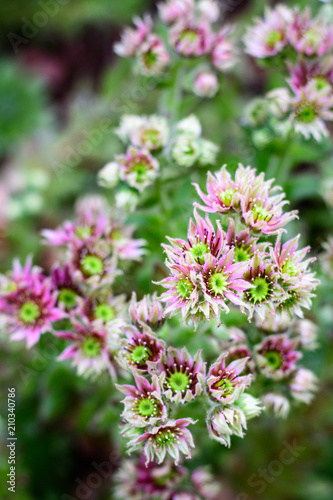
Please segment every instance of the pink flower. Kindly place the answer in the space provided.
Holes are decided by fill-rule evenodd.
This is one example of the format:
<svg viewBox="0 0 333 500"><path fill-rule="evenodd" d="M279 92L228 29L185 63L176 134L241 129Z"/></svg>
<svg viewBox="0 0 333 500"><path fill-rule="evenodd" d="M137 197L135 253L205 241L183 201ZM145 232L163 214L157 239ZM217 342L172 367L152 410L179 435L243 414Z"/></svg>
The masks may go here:
<svg viewBox="0 0 333 500"><path fill-rule="evenodd" d="M75 281L72 271L69 265L66 264L63 268L56 265L52 270L51 277L54 288L58 291L57 303L60 309L64 309L68 311L78 306L82 299L82 295L83 291L81 289L80 284Z"/></svg>
<svg viewBox="0 0 333 500"><path fill-rule="evenodd" d="M149 76L156 76L162 74L167 67L169 66L170 62L170 56L161 38L154 34L149 34L146 39L141 45L137 52L137 56L139 71L142 75Z"/></svg>
<svg viewBox="0 0 333 500"><path fill-rule="evenodd" d="M237 305L244 305L239 293L252 286L241 278L247 266L246 262L232 264L233 258L233 250L230 250L219 259L210 254L205 254L203 264L196 263L194 259L189 256L178 264L166 261L166 263L172 275L159 283L167 289L160 298L168 304L165 310L164 315L172 315L179 311L182 313L183 320L187 321L191 319L195 324L204 318L208 320L215 318L219 319L222 310L228 313L229 309L226 302L230 301Z"/></svg>
<svg viewBox="0 0 333 500"><path fill-rule="evenodd" d="M218 90L219 85L218 83L218 79L215 73L211 71L207 70L202 70L195 75L192 85L192 89L195 94L200 97L208 97L210 98L215 96Z"/></svg>
<svg viewBox="0 0 333 500"><path fill-rule="evenodd" d="M160 387L158 377L154 375L151 383L138 374L135 374L135 380L136 386L126 385L121 386L116 384L117 389L126 396L123 402L125 407L122 416L125 420L136 427L145 427L148 425L155 425L160 420L165 421L167 416L166 408L162 400Z"/></svg>
<svg viewBox="0 0 333 500"><path fill-rule="evenodd" d="M291 45L299 52L309 56L318 55L322 55L331 50L333 42L333 29L328 21L319 16L312 19L310 9L306 9L302 12L295 12L292 24L291 23L288 35Z"/></svg>
<svg viewBox="0 0 333 500"><path fill-rule="evenodd" d="M262 322L266 317L267 313L275 314L276 309L284 298L285 298L283 290L278 281L279 276L273 264L265 255L257 251L251 261L248 269L244 275L244 279L251 283L251 288L244 293L244 302L246 301L249 312L249 318L251 319L255 311Z"/></svg>
<svg viewBox="0 0 333 500"><path fill-rule="evenodd" d="M289 222L297 217L297 211L294 211L283 213L283 209L284 205L290 203L284 199L285 197L285 193L270 195L277 189L281 189L280 187L276 187L268 190L260 189L256 192L254 189L250 188L246 194L241 200L242 221L254 232L258 232L269 235L274 234Z"/></svg>
<svg viewBox="0 0 333 500"><path fill-rule="evenodd" d="M248 28L243 40L246 47L247 52L254 57L263 58L273 56L281 52L288 43L288 34L293 17L293 13L289 8L284 5L279 5L273 10L267 8L263 19L257 18L253 27Z"/></svg>
<svg viewBox="0 0 333 500"><path fill-rule="evenodd" d="M131 301L129 309L129 313L133 322L138 325L144 324L152 328L156 328L162 325L164 321L163 313L164 309L162 304L158 298L156 292L152 295L144 295L143 300L137 301L135 292L133 292Z"/></svg>
<svg viewBox="0 0 333 500"><path fill-rule="evenodd" d="M205 255L210 254L217 258L221 256L225 246L224 243L225 235L218 220L217 223L217 228L215 230L206 213L205 220L199 216L196 210L194 210L195 223L191 218L190 220L188 230L188 237L187 241L180 239L167 237L171 244L172 245L162 245L169 259L176 263L180 263L181 259L189 255L199 264L203 264L205 260Z"/></svg>
<svg viewBox="0 0 333 500"><path fill-rule="evenodd" d="M297 400L309 404L314 397L314 393L318 390L318 379L315 374L311 371L307 369L303 368L299 368L293 377L290 383L290 388L292 396Z"/></svg>
<svg viewBox="0 0 333 500"><path fill-rule="evenodd" d="M156 459L158 463L162 463L168 455L174 460L176 465L178 464L181 454L187 458L191 458L191 448L194 448L193 438L191 432L186 428L191 424L196 423L190 418L182 418L184 419L173 420L169 420L166 424L156 427L151 428L139 437L135 437L126 445L132 450L139 449L144 444L144 453L146 457L146 464Z"/></svg>
<svg viewBox="0 0 333 500"><path fill-rule="evenodd" d="M192 400L202 393L203 389L206 365L202 360L200 351L192 358L185 347L180 351L169 346L167 354L163 356L158 365L153 365L150 371L159 375L159 379L163 392L163 396L167 399L178 404L183 404ZM151 364L148 361L148 366Z"/></svg>
<svg viewBox="0 0 333 500"><path fill-rule="evenodd" d="M26 339L28 347L30 347L39 341L41 334L52 330L52 323L64 318L67 315L62 310L57 307L57 293L52 285L51 280L45 277L37 267L32 267L32 261L29 257L23 267L16 259L13 264L13 269L8 279L5 279L5 286L0 292L0 299L1 313L5 318L7 329L11 336L11 340L19 340Z"/></svg>
<svg viewBox="0 0 333 500"><path fill-rule="evenodd" d="M230 404L237 400L238 398L251 383L252 375L247 375L239 376L241 372L245 369L247 362L249 358L238 359L226 365L226 358L228 358L228 352L224 352L218 357L217 361L213 363L209 370L207 381L208 393L213 399L225 404Z"/></svg>
<svg viewBox="0 0 333 500"><path fill-rule="evenodd" d="M141 191L153 182L158 175L159 167L158 161L148 152L131 147L129 147L125 155L118 155L116 159L120 166L120 178L125 181L131 186L136 188Z"/></svg>
<svg viewBox="0 0 333 500"><path fill-rule="evenodd" d="M280 380L289 376L296 368L297 361L301 358L302 354L296 350L298 343L297 339L290 340L287 335L282 334L280 335L271 335L263 340L260 344L256 345L255 349L256 353L256 360L259 371L266 377L276 380Z"/></svg>
<svg viewBox="0 0 333 500"><path fill-rule="evenodd" d="M295 95L289 95L289 121L293 124L295 131L301 133L307 140L312 136L316 141L320 141L324 137L329 136L325 121L333 121L333 112L331 109L333 106L333 95L328 87L318 90L316 81L311 81L306 85L298 89L295 88Z"/></svg>
<svg viewBox="0 0 333 500"><path fill-rule="evenodd" d="M173 488L183 481L188 471L183 467L176 467L170 460L166 460L160 465L152 461L148 464L145 464L145 459L144 455L140 455L139 459L123 461L120 469L115 473L116 480L115 497L119 500L129 499L143 500L151 498L167 498L172 500Z"/></svg>
<svg viewBox="0 0 333 500"><path fill-rule="evenodd" d="M163 340L158 339L148 327L141 325L140 329L130 325L127 325L124 330L126 337L122 342L122 349L119 355L119 362L126 367L132 367L141 372L148 372L148 365L148 360L150 369L154 364L157 365L165 351L165 344Z"/></svg>
<svg viewBox="0 0 333 500"><path fill-rule="evenodd" d="M288 63L288 68L290 73L290 77L287 81L292 89L295 93L302 88L306 86L309 82L313 82L315 88L319 91L326 89L331 90L333 85L333 59L331 55L314 62L302 61L298 62L295 67Z"/></svg>
<svg viewBox="0 0 333 500"><path fill-rule="evenodd" d="M240 211L240 200L246 193L248 189L253 183L256 178L255 173L255 169L251 169L249 166L245 168L240 163L235 175L235 180L233 180L225 165L214 175L208 172L207 179L207 196L203 193L197 184L193 184L206 206L195 203L195 205L207 212L215 212L226 213L232 211ZM263 186L263 175L259 176L257 184Z"/></svg>
<svg viewBox="0 0 333 500"><path fill-rule="evenodd" d="M211 31L209 24L203 22L199 23L183 19L170 28L169 35L169 39L171 44L177 52L187 57L198 57L208 53L211 51L214 41L215 36Z"/></svg>
<svg viewBox="0 0 333 500"><path fill-rule="evenodd" d="M224 445L230 447L230 439L232 435L235 435L242 438L244 437L244 432L247 428L246 416L242 410L232 405L220 406L211 410L207 417L207 426L210 437Z"/></svg>
<svg viewBox="0 0 333 500"><path fill-rule="evenodd" d="M236 64L236 52L234 42L228 38L232 30L231 26L225 26L219 33L215 39L211 54L212 64L218 71L223 72L227 71Z"/></svg>
<svg viewBox="0 0 333 500"><path fill-rule="evenodd" d="M168 24L172 24L186 17L191 17L193 13L194 9L194 4L193 0L167 0L169 1L158 3L158 7L159 15L163 23Z"/></svg>
<svg viewBox="0 0 333 500"><path fill-rule="evenodd" d="M116 43L114 46L114 50L116 54L122 57L130 57L136 54L137 51L141 45L146 39L152 28L152 20L150 16L146 15L143 20L138 17L134 18L134 22L135 28L130 27L126 27L121 36L121 41Z"/></svg>
<svg viewBox="0 0 333 500"><path fill-rule="evenodd" d="M117 367L114 359L123 325L122 320L115 320L106 326L101 320L89 321L86 317L82 316L78 318L72 316L71 321L75 331L58 331L54 333L57 337L72 341L60 355L57 359L62 360L72 359L72 365L77 368L78 374L86 377L99 375L107 369L111 377L115 379L117 375Z"/></svg>

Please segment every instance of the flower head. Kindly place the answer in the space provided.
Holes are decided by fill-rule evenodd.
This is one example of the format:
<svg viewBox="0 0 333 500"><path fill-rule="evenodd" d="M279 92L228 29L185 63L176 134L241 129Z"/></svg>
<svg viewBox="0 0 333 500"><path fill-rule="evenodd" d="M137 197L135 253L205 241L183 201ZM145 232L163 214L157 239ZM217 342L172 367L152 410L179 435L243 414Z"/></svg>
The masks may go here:
<svg viewBox="0 0 333 500"><path fill-rule="evenodd" d="M173 493L174 489L179 483L183 481L187 471L184 467L176 467L171 460L167 459L160 465L152 461L148 464L145 464L145 458L142 454L137 460L125 460L116 474L116 484L115 495L117 499L122 500L126 499L141 500L145 500L148 498L170 498Z"/></svg>
<svg viewBox="0 0 333 500"><path fill-rule="evenodd" d="M129 127L128 136L129 141L136 147L146 149L150 151L158 150L167 145L169 134L169 129L167 121L163 116L151 115L142 118L137 124L133 123L131 127ZM123 122L123 128L124 126L125 122Z"/></svg>
<svg viewBox="0 0 333 500"><path fill-rule="evenodd" d="M333 113L331 109L333 105L333 97L328 88L318 89L315 81L311 81L307 84L299 89L294 89L294 95L289 95L289 101L290 111L289 120L293 125L296 132L298 132L308 139L312 136L316 141L320 141L324 137L328 137L328 131L325 122L333 120Z"/></svg>
<svg viewBox="0 0 333 500"><path fill-rule="evenodd" d="M149 34L146 39L141 45L137 53L137 59L139 72L143 75L148 76L156 76L162 74L167 67L169 66L170 62L170 56L161 38L154 34Z"/></svg>
<svg viewBox="0 0 333 500"><path fill-rule="evenodd" d="M74 277L71 269L69 265L65 265L64 267L55 266L52 270L51 277L54 288L58 290L57 303L60 308L68 311L78 306L82 298L82 291L80 286L78 282L74 280Z"/></svg>
<svg viewBox="0 0 333 500"><path fill-rule="evenodd" d="M247 261L251 259L257 251L262 252L268 247L268 243L258 243L259 238L252 236L249 228L243 230L236 234L235 227L235 220L230 218L229 221L230 221L228 229L225 240L226 246L227 244L229 248L234 250L234 263L240 262Z"/></svg>
<svg viewBox="0 0 333 500"><path fill-rule="evenodd" d="M135 28L130 27L126 27L121 36L121 41L116 43L114 46L114 50L116 54L122 57L130 57L136 54L137 51L141 45L146 39L152 28L152 20L150 16L146 15L143 20L138 17L134 18L134 22Z"/></svg>
<svg viewBox="0 0 333 500"><path fill-rule="evenodd" d="M71 322L74 328L74 331L59 331L55 332L55 336L72 341L60 355L57 359L62 360L72 359L72 365L77 368L78 374L86 377L98 375L106 370L110 373L111 377L115 379L117 374L117 367L115 361L115 355L123 324L122 320L115 320L106 324L99 320L91 321L82 315L80 318L72 317Z"/></svg>
<svg viewBox="0 0 333 500"><path fill-rule="evenodd" d="M176 23L170 28L169 35L169 39L171 44L177 52L187 57L191 56L194 57L198 57L203 55L209 53L213 45L215 36L211 31L209 24L204 22L198 23L192 20L188 20L185 18Z"/></svg>
<svg viewBox="0 0 333 500"><path fill-rule="evenodd" d="M203 499L208 500L216 500L217 496L221 491L221 487L219 483L215 479L207 467L201 466L203 467L198 467L192 472L191 479L196 491L198 492Z"/></svg>
<svg viewBox="0 0 333 500"><path fill-rule="evenodd" d="M207 214L205 220L199 216L196 210L194 210L194 216L195 222L191 219L190 219L188 228L187 241L181 239L169 238L171 245L162 245L168 256L168 258L177 263L187 256L191 256L198 264L204 264L206 254L210 254L217 258L220 257L224 249L224 245L225 235L218 220L216 230L210 221Z"/></svg>
<svg viewBox="0 0 333 500"><path fill-rule="evenodd" d="M262 398L265 406L266 411L272 410L277 417L282 418L286 418L290 410L290 404L288 400L284 395L277 393L268 393Z"/></svg>
<svg viewBox="0 0 333 500"><path fill-rule="evenodd" d="M236 64L235 47L233 42L229 36L232 30L231 26L226 26L219 32L214 42L211 54L211 60L213 65L218 71L223 72L227 71Z"/></svg>
<svg viewBox="0 0 333 500"><path fill-rule="evenodd" d="M293 14L291 10L284 5L279 5L273 10L267 8L263 19L257 18L253 27L248 28L246 35L244 37L244 42L248 53L254 57L263 58L274 56L282 51L288 42L288 34L290 25L293 19Z"/></svg>
<svg viewBox="0 0 333 500"><path fill-rule="evenodd" d="M168 24L173 24L178 21L186 17L190 17L194 9L194 4L193 0L169 0L164 2L159 3L158 6L159 15L163 23Z"/></svg>
<svg viewBox="0 0 333 500"><path fill-rule="evenodd" d="M290 383L290 388L292 396L297 400L309 404L314 397L314 393L318 390L318 379L315 374L311 371L307 369L303 368L299 368L293 377Z"/></svg>
<svg viewBox="0 0 333 500"><path fill-rule="evenodd" d="M144 324L154 329L162 325L164 320L163 313L164 309L162 303L158 300L156 291L153 295L144 295L143 300L137 301L135 292L133 292L131 301L129 309L129 313L133 322L138 325Z"/></svg>
<svg viewBox="0 0 333 500"><path fill-rule="evenodd" d="M244 437L244 431L247 427L246 417L243 411L235 406L232 405L228 406L220 406L211 410L207 417L207 426L210 437L224 445L230 448L230 439L232 435L235 435L242 438Z"/></svg>
<svg viewBox="0 0 333 500"><path fill-rule="evenodd" d="M194 76L192 84L192 89L195 94L200 97L210 97L210 98L215 96L218 90L219 85L218 84L218 79L215 73L209 70L203 70L196 73Z"/></svg>
<svg viewBox="0 0 333 500"><path fill-rule="evenodd" d="M174 461L177 466L181 455L185 455L186 458L191 458L191 448L195 448L191 432L186 428L191 424L196 423L190 417L176 420L169 420L166 424L151 428L146 432L138 437L134 437L127 445L131 451L140 448L143 444L146 458L146 464L156 459L159 464L165 460L166 456L170 456Z"/></svg>
<svg viewBox="0 0 333 500"><path fill-rule="evenodd" d="M333 30L329 23L320 16L311 19L311 13L310 9L306 9L302 12L294 12L293 20L288 34L290 42L297 51L307 56L322 55L331 50L333 43Z"/></svg>
<svg viewBox="0 0 333 500"><path fill-rule="evenodd" d="M173 402L178 403L185 403L191 401L203 392L206 364L202 360L200 351L192 358L185 347L180 351L169 346L166 356L165 354L157 365L152 365L151 373L158 373L164 397ZM151 364L148 361L148 366Z"/></svg>
<svg viewBox="0 0 333 500"><path fill-rule="evenodd" d="M159 167L158 161L149 153L143 150L140 150L133 147L129 147L125 155L118 155L116 159L120 166L120 178L125 181L131 186L136 188L140 191L143 191L145 187L151 184L158 175Z"/></svg>
<svg viewBox="0 0 333 500"><path fill-rule="evenodd" d="M150 368L159 362L162 356L165 352L165 344L162 340L158 339L148 327L141 325L140 329L133 326L127 325L124 330L126 337L122 342L122 349L119 355L119 360L123 365L132 367L139 371L144 372L148 371L148 360L150 363Z"/></svg>
<svg viewBox="0 0 333 500"><path fill-rule="evenodd" d="M249 312L250 312L249 316L251 319L253 314L255 311L263 322L267 313L275 314L275 310L280 303L284 296L283 290L278 281L279 276L276 271L274 266L266 256L257 251L253 257L247 270L244 274L244 279L253 285L244 293L244 302L246 302Z"/></svg>
<svg viewBox="0 0 333 500"><path fill-rule="evenodd" d="M4 278L4 285L0 292L0 297L1 313L5 318L6 326L12 340L19 340L26 339L28 348L37 343L43 333L52 330L52 323L64 318L66 313L57 306L57 292L53 286L51 280L45 277L41 272L39 268L32 266L32 261L29 257L23 267L17 260L14 261L12 271L8 278Z"/></svg>
<svg viewBox="0 0 333 500"><path fill-rule="evenodd" d="M155 374L152 378L152 383L149 382L142 376L135 374L135 380L136 386L126 385L116 385L117 389L126 396L123 402L125 407L122 416L125 420L136 427L145 427L148 425L155 425L160 420L165 421L167 416L166 408L161 397L161 391L158 378Z"/></svg>
<svg viewBox="0 0 333 500"><path fill-rule="evenodd" d="M245 368L248 358L239 359L231 362L226 367L226 360L228 357L228 352L223 352L214 364L209 369L207 381L208 393L214 399L224 404L230 404L236 401L244 391L251 383L252 376L250 375L239 376Z"/></svg>
<svg viewBox="0 0 333 500"><path fill-rule="evenodd" d="M256 355L255 357L259 371L265 376L276 380L280 380L289 376L296 368L296 363L302 356L300 352L296 351L298 343L295 339L291 340L284 333L279 335L271 335L263 340L260 344L256 345L255 349Z"/></svg>

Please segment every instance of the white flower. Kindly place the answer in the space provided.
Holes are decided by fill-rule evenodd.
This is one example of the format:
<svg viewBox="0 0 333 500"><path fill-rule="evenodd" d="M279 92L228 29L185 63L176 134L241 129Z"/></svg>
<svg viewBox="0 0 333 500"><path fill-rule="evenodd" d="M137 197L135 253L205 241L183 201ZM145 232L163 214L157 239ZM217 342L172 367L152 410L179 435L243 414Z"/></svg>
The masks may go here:
<svg viewBox="0 0 333 500"><path fill-rule="evenodd" d="M118 184L119 180L119 166L117 162L109 162L102 168L98 174L98 184L104 187L109 188L115 187Z"/></svg>
<svg viewBox="0 0 333 500"><path fill-rule="evenodd" d="M191 135L193 137L200 137L201 133L202 130L201 125L198 119L195 115L191 115L186 118L178 122L177 127L177 131L183 133Z"/></svg>

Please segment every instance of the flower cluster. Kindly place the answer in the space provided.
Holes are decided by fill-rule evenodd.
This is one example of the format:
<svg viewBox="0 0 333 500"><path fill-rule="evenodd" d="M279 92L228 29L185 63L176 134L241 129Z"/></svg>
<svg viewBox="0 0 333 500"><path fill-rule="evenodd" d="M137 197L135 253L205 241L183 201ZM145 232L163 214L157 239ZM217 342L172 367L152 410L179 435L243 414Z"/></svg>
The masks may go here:
<svg viewBox="0 0 333 500"><path fill-rule="evenodd" d="M313 291L319 282L307 268L314 258L304 259L310 247L298 250L299 236L281 244L283 227L296 216L296 212L283 212L283 206L287 203L284 199L284 193L277 193L281 188L272 187L272 180L266 181L263 174L257 175L254 169L238 165L234 180L224 165L215 176L208 173L207 194L203 193L199 186L195 186L205 205L195 203L194 220L190 220L187 240L169 238L170 245L163 245L167 256L166 264L171 274L160 283L166 290L160 298L166 303L165 315L172 315L180 311L185 321L191 320L195 324L204 319L220 318L221 312L229 313L229 305L237 306L251 319L254 313L263 321L268 314L279 316L286 312L292 317L295 314L302 317L302 308L310 308ZM221 221L217 220L215 227L210 220L207 213L232 216L227 231L223 230ZM205 220L197 214L197 207L207 212ZM267 237L276 234L277 237L274 248ZM241 229L238 233L235 229L236 225Z"/></svg>
<svg viewBox="0 0 333 500"><path fill-rule="evenodd" d="M220 485L215 479L206 467L198 467L191 473L183 466L176 467L169 459L159 466L155 461L145 466L144 457L140 456L137 460L125 460L116 475L115 497L120 500L127 498L135 500L145 500L149 498L157 498L165 500L215 500L221 489Z"/></svg>
<svg viewBox="0 0 333 500"><path fill-rule="evenodd" d="M116 276L122 273L119 267L123 262L139 260L144 252L143 248L144 240L132 239L133 228L125 225L119 213L113 213L108 207L106 200L101 197L86 197L79 201L77 208L77 218L73 221L67 221L57 229L43 231L45 242L52 247L64 247L65 251L60 263L56 263L48 277L38 268L33 267L29 258L23 267L15 260L12 272L1 278L0 307L12 340L26 339L28 346L35 344L43 333L50 332L56 336L71 341L60 356L60 360L71 359L79 374L87 376L101 373L106 369L114 379L118 368L115 361L115 355L119 349L120 337L127 314L125 296L112 294L112 285Z"/></svg>
<svg viewBox="0 0 333 500"><path fill-rule="evenodd" d="M218 90L219 83L217 74L227 72L235 64L235 52L234 43L230 36L232 30L230 26L219 27L220 7L215 0L169 0L158 4L159 18L166 27L163 36L153 31L154 25L152 18L147 15L142 19L134 18L134 27L127 27L122 34L121 41L115 44L114 50L120 57L135 57L137 72L145 76L161 77L167 70L177 66L180 58L186 58L191 70L185 86L199 97L213 97Z"/></svg>
<svg viewBox="0 0 333 500"><path fill-rule="evenodd" d="M120 126L114 131L127 149L125 154L116 156L114 161L107 164L99 173L99 183L105 187L114 187L121 181L125 182L132 188L142 191L156 179L161 173L161 168L163 164L175 163L177 166L188 167L195 165L210 165L214 163L218 149L215 144L201 137L202 130L201 125L196 116L192 115L178 122L172 131L165 117L155 115L147 116L124 115L121 120Z"/></svg>
<svg viewBox="0 0 333 500"><path fill-rule="evenodd" d="M331 24L321 12L313 19L309 9L301 11L297 8L291 9L284 5L279 5L273 10L267 8L264 19L257 19L254 26L249 28L244 38L247 53L256 58L269 60L273 57L279 58L288 74L286 81L290 87L275 89L267 95L266 99L257 100L251 104L246 120L249 125L253 124L257 126L267 119L273 116L275 120L270 120L270 126L281 133L288 133L293 129L308 139L312 136L317 142L329 134L325 123L333 120L333 93L332 89L333 63L332 57L333 41L333 29Z"/></svg>

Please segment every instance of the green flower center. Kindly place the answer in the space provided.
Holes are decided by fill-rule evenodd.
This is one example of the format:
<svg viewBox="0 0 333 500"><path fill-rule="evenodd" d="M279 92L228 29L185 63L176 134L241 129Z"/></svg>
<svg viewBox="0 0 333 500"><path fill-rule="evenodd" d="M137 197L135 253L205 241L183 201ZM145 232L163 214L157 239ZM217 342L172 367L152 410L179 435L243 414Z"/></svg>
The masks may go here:
<svg viewBox="0 0 333 500"><path fill-rule="evenodd" d="M86 255L83 259L82 264L81 266L84 273L89 276L97 275L102 273L104 268L103 261L101 258L95 255Z"/></svg>
<svg viewBox="0 0 333 500"><path fill-rule="evenodd" d="M143 180L145 175L146 175L147 171L148 170L146 165L142 163L137 163L139 164L134 165L132 169L132 171L136 173L137 177L137 181L139 181L139 182Z"/></svg>
<svg viewBox="0 0 333 500"><path fill-rule="evenodd" d="M263 354L269 367L275 370L280 368L282 365L282 358L280 353L276 351L269 351Z"/></svg>
<svg viewBox="0 0 333 500"><path fill-rule="evenodd" d="M214 273L210 278L208 282L209 284L209 288L215 295L222 294L227 290L227 286L228 282L227 277L222 273Z"/></svg>
<svg viewBox="0 0 333 500"><path fill-rule="evenodd" d="M287 260L284 264L282 268L282 272L288 274L292 277L297 275L298 273L297 269L293 263L291 261Z"/></svg>
<svg viewBox="0 0 333 500"><path fill-rule="evenodd" d="M270 286L267 282L265 278L258 277L252 282L253 288L249 289L248 292L249 293L251 298L254 303L265 301L269 297L270 291Z"/></svg>
<svg viewBox="0 0 333 500"><path fill-rule="evenodd" d="M191 248L190 252L194 259L198 261L202 264L204 263L204 255L208 253L209 253L209 249L207 245L204 243L198 243Z"/></svg>
<svg viewBox="0 0 333 500"><path fill-rule="evenodd" d="M156 64L157 58L157 54L151 50L149 50L143 54L144 63L146 66L146 67L150 69L151 68Z"/></svg>
<svg viewBox="0 0 333 500"><path fill-rule="evenodd" d="M253 219L256 221L268 221L272 216L269 210L266 209L266 208L259 205L254 205L253 210Z"/></svg>
<svg viewBox="0 0 333 500"><path fill-rule="evenodd" d="M174 391L179 391L184 392L189 386L190 376L185 373L175 371L177 372L170 374L167 378L167 382L170 388Z"/></svg>
<svg viewBox="0 0 333 500"><path fill-rule="evenodd" d="M139 401L139 402L137 406L137 410L138 414L144 417L151 417L156 415L157 411L157 402L150 398L144 398Z"/></svg>
<svg viewBox="0 0 333 500"><path fill-rule="evenodd" d="M314 108L310 105L305 104L298 109L297 114L297 119L305 123L311 123L316 117L316 112Z"/></svg>
<svg viewBox="0 0 333 500"><path fill-rule="evenodd" d="M77 294L73 290L68 288L65 288L60 291L58 298L58 301L64 304L67 309L70 309L76 306L76 300Z"/></svg>
<svg viewBox="0 0 333 500"><path fill-rule="evenodd" d="M112 320L116 317L115 312L113 308L107 304L102 304L97 305L94 312L96 320L97 319L99 319L103 321L103 322L107 322Z"/></svg>
<svg viewBox="0 0 333 500"><path fill-rule="evenodd" d="M144 345L140 345L135 347L130 356L132 362L140 364L147 360L149 356L147 347L143 346Z"/></svg>
<svg viewBox="0 0 333 500"><path fill-rule="evenodd" d="M101 350L101 344L98 339L97 339L93 337L87 337L84 341L82 345L82 351L85 356L91 358L95 357L99 355Z"/></svg>
<svg viewBox="0 0 333 500"><path fill-rule="evenodd" d="M228 189L230 190L221 191L223 192L219 193L219 197L222 203L222 205L226 207L230 207L232 200L233 197L236 191L235 189Z"/></svg>
<svg viewBox="0 0 333 500"><path fill-rule="evenodd" d="M176 288L179 294L183 299L188 299L191 294L194 288L194 286L190 280L185 278L183 279L178 281Z"/></svg>
<svg viewBox="0 0 333 500"><path fill-rule="evenodd" d="M305 37L310 44L310 45L314 46L319 42L320 42L322 38L321 34L317 31L312 29L308 29L303 36Z"/></svg>
<svg viewBox="0 0 333 500"><path fill-rule="evenodd" d="M89 226L78 226L75 231L78 237L82 239L85 237L90 236L91 236L92 232L92 228Z"/></svg>
<svg viewBox="0 0 333 500"><path fill-rule="evenodd" d="M289 294L288 298L281 303L278 307L278 309L279 311L292 309L298 302L299 298L298 294L296 292L292 291L293 292L289 292Z"/></svg>
<svg viewBox="0 0 333 500"><path fill-rule="evenodd" d="M226 396L230 395L234 391L234 387L232 383L229 378L225 378L221 380L214 385L214 388L218 388L223 391L224 396Z"/></svg>
<svg viewBox="0 0 333 500"><path fill-rule="evenodd" d="M180 38L181 41L186 41L191 44L195 42L198 36L198 33L194 30L193 30L187 29L189 30L184 30L181 35Z"/></svg>
<svg viewBox="0 0 333 500"><path fill-rule="evenodd" d="M318 76L314 78L316 79L315 80L316 84L318 90L321 90L330 86L330 85L326 78L322 76Z"/></svg>
<svg viewBox="0 0 333 500"><path fill-rule="evenodd" d="M242 247L234 247L234 262L236 263L246 261L250 259L251 257L250 253L245 249Z"/></svg>
<svg viewBox="0 0 333 500"><path fill-rule="evenodd" d="M21 307L19 313L19 317L22 322L29 324L33 323L39 318L40 314L40 309L37 304L31 301L27 302L25 302Z"/></svg>
<svg viewBox="0 0 333 500"><path fill-rule="evenodd" d="M282 34L280 31L274 30L270 32L266 38L266 42L269 47L273 48L276 44L277 43L283 39Z"/></svg>
<svg viewBox="0 0 333 500"><path fill-rule="evenodd" d="M176 434L169 429L168 428L166 429L160 430L156 435L155 437L156 443L158 446L169 444L174 442L177 438Z"/></svg>
<svg viewBox="0 0 333 500"><path fill-rule="evenodd" d="M147 129L142 132L142 140L143 142L147 142L151 144L155 147L159 147L160 145L160 134L158 130L154 129Z"/></svg>

